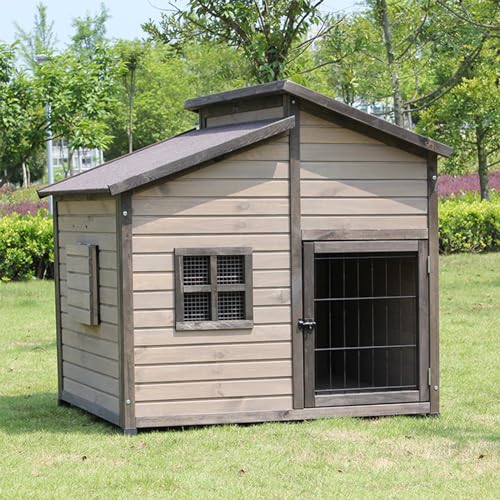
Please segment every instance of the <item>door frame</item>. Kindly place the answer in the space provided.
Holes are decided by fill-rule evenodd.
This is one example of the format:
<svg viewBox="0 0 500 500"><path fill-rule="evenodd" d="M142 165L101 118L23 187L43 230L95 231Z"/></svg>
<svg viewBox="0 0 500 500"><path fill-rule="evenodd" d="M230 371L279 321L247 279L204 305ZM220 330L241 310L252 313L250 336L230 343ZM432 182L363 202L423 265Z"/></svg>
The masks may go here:
<svg viewBox="0 0 500 500"><path fill-rule="evenodd" d="M315 320L314 300L315 296L315 287L314 258L316 254L327 253L339 253L412 252L417 255L418 294L417 301L418 363L418 390L369 392L352 394L326 395L315 396L315 327L303 330L304 359L304 404L305 408L391 403L409 403L429 401L429 370L430 366L429 351L429 284L428 261L429 250L428 239L419 240L374 240L344 241L303 241L303 311L304 319Z"/></svg>

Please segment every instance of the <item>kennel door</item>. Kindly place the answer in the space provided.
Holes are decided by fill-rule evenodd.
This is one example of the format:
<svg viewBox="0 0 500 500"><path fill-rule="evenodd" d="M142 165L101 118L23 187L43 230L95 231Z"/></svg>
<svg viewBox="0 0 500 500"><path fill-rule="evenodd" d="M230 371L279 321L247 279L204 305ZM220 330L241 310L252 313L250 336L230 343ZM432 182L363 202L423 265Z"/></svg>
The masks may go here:
<svg viewBox="0 0 500 500"><path fill-rule="evenodd" d="M429 363L428 351L427 274L427 241L343 242L304 242L304 356L305 406L309 407L416 402L428 400L427 374Z"/></svg>

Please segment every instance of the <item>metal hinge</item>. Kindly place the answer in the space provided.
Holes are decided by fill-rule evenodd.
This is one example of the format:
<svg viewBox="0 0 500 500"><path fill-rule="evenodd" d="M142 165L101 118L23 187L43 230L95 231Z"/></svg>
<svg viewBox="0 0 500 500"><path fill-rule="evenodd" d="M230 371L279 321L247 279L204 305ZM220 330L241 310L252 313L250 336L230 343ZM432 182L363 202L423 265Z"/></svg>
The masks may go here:
<svg viewBox="0 0 500 500"><path fill-rule="evenodd" d="M427 258L427 274L431 275L431 258L429 255Z"/></svg>
<svg viewBox="0 0 500 500"><path fill-rule="evenodd" d="M428 386L430 387L432 384L432 375L431 368L428 368Z"/></svg>

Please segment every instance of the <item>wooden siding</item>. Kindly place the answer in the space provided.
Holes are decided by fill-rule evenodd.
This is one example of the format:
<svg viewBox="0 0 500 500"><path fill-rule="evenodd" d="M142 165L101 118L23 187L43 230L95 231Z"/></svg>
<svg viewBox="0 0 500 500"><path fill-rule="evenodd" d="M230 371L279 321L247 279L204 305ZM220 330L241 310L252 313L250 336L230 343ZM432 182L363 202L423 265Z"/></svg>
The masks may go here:
<svg viewBox="0 0 500 500"><path fill-rule="evenodd" d="M277 106L264 109L232 113L206 118L206 127L214 127L226 125L270 119L279 118L283 118L284 115L283 106Z"/></svg>
<svg viewBox="0 0 500 500"><path fill-rule="evenodd" d="M132 202L133 224L133 266L136 417L140 418L153 416L248 411L259 411L265 409L291 409L290 255L289 250L288 147L287 138L280 137L211 165L134 194ZM253 273L254 327L247 330L175 331L174 248L225 247L253 247Z"/></svg>
<svg viewBox="0 0 500 500"><path fill-rule="evenodd" d="M119 397L117 279L116 229L115 222L115 201L109 198L73 199L68 197L58 202L58 218L60 251L59 267L61 304L63 395L73 403L96 412L113 421L117 421L119 413ZM79 263L72 259L71 266L76 273L71 276L71 287L68 287L68 276L67 269L69 261L68 248L79 243L93 244L98 246L99 284L99 309L100 323L95 326L83 324L79 311L88 307L85 297L77 296L72 289L78 290L87 283L79 279ZM75 300L81 300L81 305L75 304ZM68 306L68 301L73 305L78 307Z"/></svg>
<svg viewBox="0 0 500 500"><path fill-rule="evenodd" d="M427 168L425 159L387 145L302 111L300 120L301 126L301 224L302 230L382 230L427 229Z"/></svg>

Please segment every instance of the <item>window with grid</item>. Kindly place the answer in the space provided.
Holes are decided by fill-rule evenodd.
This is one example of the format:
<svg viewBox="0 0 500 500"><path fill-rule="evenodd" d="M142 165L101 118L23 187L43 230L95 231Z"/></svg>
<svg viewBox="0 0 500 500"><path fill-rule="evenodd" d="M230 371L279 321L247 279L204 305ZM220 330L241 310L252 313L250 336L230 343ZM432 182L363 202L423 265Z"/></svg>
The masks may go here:
<svg viewBox="0 0 500 500"><path fill-rule="evenodd" d="M176 269L176 330L191 330L249 328L253 327L252 280L252 248L242 247L237 248L181 249L175 249Z"/></svg>

